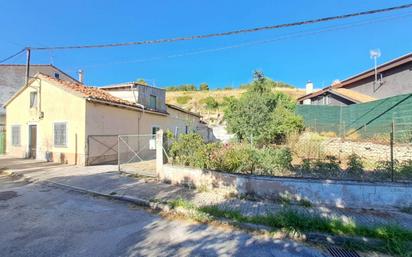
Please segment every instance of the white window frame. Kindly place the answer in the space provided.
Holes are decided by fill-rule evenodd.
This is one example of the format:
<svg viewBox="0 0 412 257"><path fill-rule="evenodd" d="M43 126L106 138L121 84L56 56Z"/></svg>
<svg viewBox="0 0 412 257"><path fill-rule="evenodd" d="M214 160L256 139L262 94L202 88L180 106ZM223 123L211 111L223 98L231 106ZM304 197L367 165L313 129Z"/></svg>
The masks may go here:
<svg viewBox="0 0 412 257"><path fill-rule="evenodd" d="M68 122L66 121L57 121L53 122L53 146L56 148L67 148L68 144L68 134L69 129ZM64 144L60 145L57 145L55 141L55 125L57 124L65 124L66 126L66 131L65 140Z"/></svg>
<svg viewBox="0 0 412 257"><path fill-rule="evenodd" d="M30 92L29 107L32 108L37 108L38 100L38 92L36 91L32 91ZM32 102L32 94L35 94L35 97L33 103Z"/></svg>
<svg viewBox="0 0 412 257"><path fill-rule="evenodd" d="M11 145L14 147L20 147L21 145L21 125L17 124L11 126ZM14 139L13 132L14 128L18 128L19 129L18 138L18 142L16 143L15 144Z"/></svg>

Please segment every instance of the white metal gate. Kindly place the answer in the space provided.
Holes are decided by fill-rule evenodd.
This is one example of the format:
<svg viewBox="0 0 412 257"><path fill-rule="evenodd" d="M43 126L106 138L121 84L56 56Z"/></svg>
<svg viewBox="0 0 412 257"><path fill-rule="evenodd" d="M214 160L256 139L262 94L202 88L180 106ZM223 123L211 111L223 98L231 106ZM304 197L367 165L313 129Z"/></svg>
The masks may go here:
<svg viewBox="0 0 412 257"><path fill-rule="evenodd" d="M118 171L135 175L156 177L156 140L154 135L118 135Z"/></svg>

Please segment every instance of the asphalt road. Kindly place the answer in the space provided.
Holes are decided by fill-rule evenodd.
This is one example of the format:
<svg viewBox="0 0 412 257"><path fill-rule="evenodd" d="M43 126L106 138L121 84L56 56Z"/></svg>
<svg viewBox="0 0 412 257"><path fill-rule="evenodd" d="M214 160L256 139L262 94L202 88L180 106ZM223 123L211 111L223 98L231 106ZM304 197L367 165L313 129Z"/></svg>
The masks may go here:
<svg viewBox="0 0 412 257"><path fill-rule="evenodd" d="M164 219L141 208L129 206L125 203L112 201L35 183L27 184L21 181L14 181L7 177L0 174L0 256L5 257L45 256L49 257L66 256L86 257L125 256L273 256L281 257L286 256L323 256L318 250L309 248L290 241L279 241L253 236L247 233L200 224L195 224L190 222Z"/></svg>

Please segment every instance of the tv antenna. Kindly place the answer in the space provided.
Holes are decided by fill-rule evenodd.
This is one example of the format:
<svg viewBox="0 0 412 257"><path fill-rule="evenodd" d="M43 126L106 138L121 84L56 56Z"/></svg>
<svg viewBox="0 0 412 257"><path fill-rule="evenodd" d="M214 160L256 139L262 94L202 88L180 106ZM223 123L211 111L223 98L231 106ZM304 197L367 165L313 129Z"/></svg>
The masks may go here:
<svg viewBox="0 0 412 257"><path fill-rule="evenodd" d="M370 50L370 58L374 60L374 70L375 78L374 85L378 84L377 83L378 78L377 67L377 60L381 55L380 49L372 49L374 50Z"/></svg>

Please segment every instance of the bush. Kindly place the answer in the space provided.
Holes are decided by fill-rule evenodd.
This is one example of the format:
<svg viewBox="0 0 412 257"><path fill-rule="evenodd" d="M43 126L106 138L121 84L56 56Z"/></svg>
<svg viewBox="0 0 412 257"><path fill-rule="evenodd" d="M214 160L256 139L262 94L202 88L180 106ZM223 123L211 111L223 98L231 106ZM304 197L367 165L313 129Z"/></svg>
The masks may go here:
<svg viewBox="0 0 412 257"><path fill-rule="evenodd" d="M259 164L263 171L263 173L267 173L271 175L278 175L291 167L292 157L291 151L287 148L264 148L259 151Z"/></svg>
<svg viewBox="0 0 412 257"><path fill-rule="evenodd" d="M181 134L175 142L171 146L169 152L172 159L174 163L181 165L201 168L205 168L208 166L209 160L210 151L212 151L213 147L205 143L200 135L192 133L190 134Z"/></svg>
<svg viewBox="0 0 412 257"><path fill-rule="evenodd" d="M200 102L201 104L205 104L207 109L215 109L219 107L219 103L211 96L208 96L208 97L201 99Z"/></svg>
<svg viewBox="0 0 412 257"><path fill-rule="evenodd" d="M403 162L399 164L399 166L398 171L401 178L405 179L412 180L412 160L408 160L408 161Z"/></svg>
<svg viewBox="0 0 412 257"><path fill-rule="evenodd" d="M209 87L207 83L201 83L199 87L199 90L204 91L210 90L209 89Z"/></svg>
<svg viewBox="0 0 412 257"><path fill-rule="evenodd" d="M235 144L233 145L226 145L218 149L213 152L211 157L210 168L225 172L238 173L246 173L248 172L253 173L258 165L258 154L257 150L253 147L249 145L239 144Z"/></svg>
<svg viewBox="0 0 412 257"><path fill-rule="evenodd" d="M176 102L179 104L186 104L193 98L190 96L180 96L176 98Z"/></svg>
<svg viewBox="0 0 412 257"><path fill-rule="evenodd" d="M348 156L348 158L347 166L348 166L347 170L350 174L357 175L361 175L363 172L364 166L362 161L359 155L358 155L354 153Z"/></svg>
<svg viewBox="0 0 412 257"><path fill-rule="evenodd" d="M320 159L316 160L314 164L314 168L315 170L323 175L328 176L335 174L340 171L340 167L335 156L326 156L326 157L324 160Z"/></svg>

